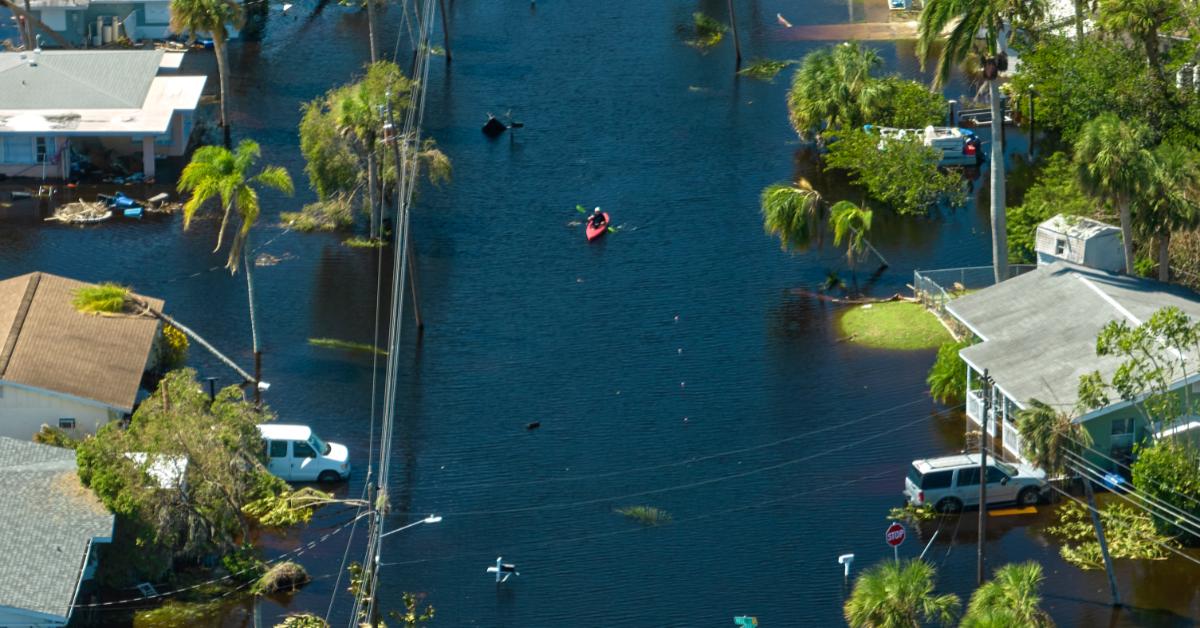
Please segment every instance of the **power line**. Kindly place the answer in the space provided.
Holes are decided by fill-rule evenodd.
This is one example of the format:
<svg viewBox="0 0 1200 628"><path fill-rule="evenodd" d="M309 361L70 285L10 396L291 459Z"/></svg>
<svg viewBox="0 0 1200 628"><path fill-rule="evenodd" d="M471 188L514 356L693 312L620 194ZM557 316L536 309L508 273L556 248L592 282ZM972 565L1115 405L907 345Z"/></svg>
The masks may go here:
<svg viewBox="0 0 1200 628"><path fill-rule="evenodd" d="M1109 456L1089 445L1087 445L1077 439L1067 435L1066 437L1077 446L1102 458L1107 461L1112 463L1119 468L1124 469L1129 472L1132 477L1133 469L1129 466ZM1178 493L1178 495L1190 501L1195 504L1200 505L1200 500L1184 493ZM1156 481L1151 481L1161 489L1171 491L1172 489Z"/></svg>
<svg viewBox="0 0 1200 628"><path fill-rule="evenodd" d="M1200 537L1200 522L1187 513L1175 510L1169 505L1155 502L1149 497L1139 492L1133 486L1126 489L1111 491L1112 494L1151 515L1175 524L1192 534ZM1072 469L1081 475L1085 481L1091 481L1095 483L1104 483L1104 475L1103 470L1093 466L1087 461L1068 451L1069 456L1074 456L1075 460L1071 463ZM1133 495L1146 504L1136 503L1125 495ZM1167 512L1165 516L1154 508ZM1181 521L1170 521L1177 518Z"/></svg>

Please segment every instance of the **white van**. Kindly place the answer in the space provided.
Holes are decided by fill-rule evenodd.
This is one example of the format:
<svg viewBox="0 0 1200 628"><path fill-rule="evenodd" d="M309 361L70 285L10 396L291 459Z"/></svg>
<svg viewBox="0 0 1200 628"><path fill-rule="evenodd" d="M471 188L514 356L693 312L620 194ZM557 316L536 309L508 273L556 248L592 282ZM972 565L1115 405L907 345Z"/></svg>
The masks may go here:
<svg viewBox="0 0 1200 628"><path fill-rule="evenodd" d="M308 426L281 424L258 424L258 428L263 437L270 472L280 478L290 482L309 482L313 481L325 483L348 479L351 471L347 448L341 444L322 441Z"/></svg>

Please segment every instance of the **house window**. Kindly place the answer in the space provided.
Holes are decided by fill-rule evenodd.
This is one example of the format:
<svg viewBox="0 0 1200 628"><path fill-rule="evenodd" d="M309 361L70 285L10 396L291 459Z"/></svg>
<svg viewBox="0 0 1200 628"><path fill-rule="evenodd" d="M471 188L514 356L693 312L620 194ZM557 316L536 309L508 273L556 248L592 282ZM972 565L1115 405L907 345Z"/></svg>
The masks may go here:
<svg viewBox="0 0 1200 628"><path fill-rule="evenodd" d="M1120 464L1128 465L1132 460L1132 456L1134 440L1134 417L1112 419L1111 425L1110 449L1109 456Z"/></svg>
<svg viewBox="0 0 1200 628"><path fill-rule="evenodd" d="M35 140L35 147L36 163L44 163L48 161L47 138L43 137L37 137Z"/></svg>
<svg viewBox="0 0 1200 628"><path fill-rule="evenodd" d="M11 136L6 138L0 136L0 163L15 164L33 164L35 159L34 146L32 140L27 136Z"/></svg>
<svg viewBox="0 0 1200 628"><path fill-rule="evenodd" d="M1055 246L1055 255L1061 255L1065 254L1066 250L1066 240L1061 238L1056 239Z"/></svg>
<svg viewBox="0 0 1200 628"><path fill-rule="evenodd" d="M76 425L76 418L60 418L58 421L58 427L63 430L71 430L75 429Z"/></svg>

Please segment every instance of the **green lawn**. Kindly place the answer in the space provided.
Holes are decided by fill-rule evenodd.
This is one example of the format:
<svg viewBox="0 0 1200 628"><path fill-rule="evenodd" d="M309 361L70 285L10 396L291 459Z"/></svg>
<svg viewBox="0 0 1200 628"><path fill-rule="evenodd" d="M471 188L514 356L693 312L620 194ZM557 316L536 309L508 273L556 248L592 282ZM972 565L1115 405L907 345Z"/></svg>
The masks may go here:
<svg viewBox="0 0 1200 628"><path fill-rule="evenodd" d="M854 306L842 313L839 324L842 334L850 341L873 348L904 350L931 349L953 339L937 318L917 303L900 301Z"/></svg>

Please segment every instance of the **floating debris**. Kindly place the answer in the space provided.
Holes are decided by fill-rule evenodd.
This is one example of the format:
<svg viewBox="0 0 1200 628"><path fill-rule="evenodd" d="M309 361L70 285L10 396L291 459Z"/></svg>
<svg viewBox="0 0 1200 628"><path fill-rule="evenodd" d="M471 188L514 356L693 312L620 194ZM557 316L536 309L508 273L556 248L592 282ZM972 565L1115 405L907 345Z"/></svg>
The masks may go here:
<svg viewBox="0 0 1200 628"><path fill-rule="evenodd" d="M71 224L95 224L110 219L113 213L106 203L101 201L96 202L76 201L59 207L55 211L53 215L44 220L49 221L56 221Z"/></svg>

